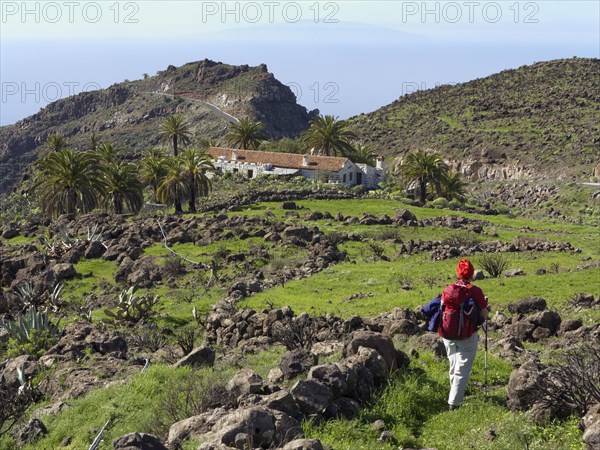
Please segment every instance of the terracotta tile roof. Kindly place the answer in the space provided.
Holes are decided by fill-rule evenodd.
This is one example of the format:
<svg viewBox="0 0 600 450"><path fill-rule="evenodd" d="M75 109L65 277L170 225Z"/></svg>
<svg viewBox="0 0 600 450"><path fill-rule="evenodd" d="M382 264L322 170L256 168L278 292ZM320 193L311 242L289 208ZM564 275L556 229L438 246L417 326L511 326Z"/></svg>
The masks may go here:
<svg viewBox="0 0 600 450"><path fill-rule="evenodd" d="M340 171L348 160L348 158L342 157L334 157L275 152L271 152L212 147L206 151L215 159L223 155L227 161L232 161L232 151L237 152L237 161L247 163L270 163L275 167L299 169L315 169L336 172ZM303 159L305 155L308 159L308 166L303 165Z"/></svg>

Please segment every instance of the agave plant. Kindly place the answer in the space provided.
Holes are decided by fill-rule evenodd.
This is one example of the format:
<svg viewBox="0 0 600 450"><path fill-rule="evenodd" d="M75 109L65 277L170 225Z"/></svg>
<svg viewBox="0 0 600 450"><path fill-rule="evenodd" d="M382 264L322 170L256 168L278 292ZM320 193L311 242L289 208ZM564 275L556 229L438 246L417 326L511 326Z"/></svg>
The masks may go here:
<svg viewBox="0 0 600 450"><path fill-rule="evenodd" d="M47 312L40 312L35 307L31 307L24 315L19 314L16 320L7 322L4 326L11 338L12 338L20 344L23 344L31 340L32 333L34 331L46 333L50 338L58 338L60 335L59 326L60 320L55 324L50 321Z"/></svg>
<svg viewBox="0 0 600 450"><path fill-rule="evenodd" d="M23 304L24 308L22 309L28 308L34 305L34 300L38 297L37 292L33 283L28 281L18 286L15 293L19 299Z"/></svg>
<svg viewBox="0 0 600 450"><path fill-rule="evenodd" d="M142 297L135 295L138 289L135 285L127 289L122 290L119 296L116 312L106 309L104 311L111 321L126 322L137 322L143 319L147 319L154 314L153 308L159 301L159 297L157 296L152 297L147 294Z"/></svg>
<svg viewBox="0 0 600 450"><path fill-rule="evenodd" d="M63 283L58 283L50 294L46 309L51 309L55 312L58 312L63 302L62 297L62 292L65 286Z"/></svg>

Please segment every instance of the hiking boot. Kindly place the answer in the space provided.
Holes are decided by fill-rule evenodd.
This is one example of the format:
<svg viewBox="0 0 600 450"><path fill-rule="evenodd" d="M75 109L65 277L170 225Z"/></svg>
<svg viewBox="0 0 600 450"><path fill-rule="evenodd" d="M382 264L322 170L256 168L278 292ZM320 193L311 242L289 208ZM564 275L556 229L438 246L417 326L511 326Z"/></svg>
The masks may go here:
<svg viewBox="0 0 600 450"><path fill-rule="evenodd" d="M459 409L460 407L460 405L449 405L449 411L453 411Z"/></svg>

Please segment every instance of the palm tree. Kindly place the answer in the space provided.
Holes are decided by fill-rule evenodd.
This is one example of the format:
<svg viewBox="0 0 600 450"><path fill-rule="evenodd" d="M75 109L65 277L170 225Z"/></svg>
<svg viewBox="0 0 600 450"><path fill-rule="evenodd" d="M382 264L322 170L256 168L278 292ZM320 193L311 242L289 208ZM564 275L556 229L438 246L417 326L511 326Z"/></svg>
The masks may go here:
<svg viewBox="0 0 600 450"><path fill-rule="evenodd" d="M58 152L66 148L67 144L66 140L64 136L60 134L54 134L49 136L45 143L50 150L54 152Z"/></svg>
<svg viewBox="0 0 600 450"><path fill-rule="evenodd" d="M257 149L265 138L262 134L262 130L264 129L264 124L259 121L255 122L248 118L243 118L237 123L229 122L229 132L225 138L228 144L235 148L248 149Z"/></svg>
<svg viewBox="0 0 600 450"><path fill-rule="evenodd" d="M440 190L439 194L449 200L451 200L455 198L460 200L464 198L467 183L459 172L448 172L445 177L442 178L440 185Z"/></svg>
<svg viewBox="0 0 600 450"><path fill-rule="evenodd" d="M121 161L104 165L105 195L105 206L112 206L116 214L122 214L126 205L131 212L138 212L143 205L143 186L138 177L136 165Z"/></svg>
<svg viewBox="0 0 600 450"><path fill-rule="evenodd" d="M115 147L111 141L107 143L103 143L97 144L96 148L96 152L101 162L106 164L110 164L118 162L121 158L123 151L123 149Z"/></svg>
<svg viewBox="0 0 600 450"><path fill-rule="evenodd" d="M63 149L49 154L35 163L36 173L34 180L34 188L39 198L42 210L49 216L74 213L78 211L87 212L95 208L98 204L98 199L104 191L101 169L96 157L93 153L85 152L78 152L68 149Z"/></svg>
<svg viewBox="0 0 600 450"><path fill-rule="evenodd" d="M375 155L371 149L368 145L358 144L354 149L353 153L348 157L355 163L360 163L367 164L371 166L375 166Z"/></svg>
<svg viewBox="0 0 600 450"><path fill-rule="evenodd" d="M154 148L145 151L141 160L140 167L140 178L143 183L152 187L153 193L153 199L156 204L157 200L157 191L159 183L166 174L167 170L167 156L162 149Z"/></svg>
<svg viewBox="0 0 600 450"><path fill-rule="evenodd" d="M183 163L180 158L174 158L167 160L167 171L165 176L163 177L157 190L157 197L160 202L168 204L174 204L175 208L175 213L179 214L183 213L181 202L181 198L188 193L189 186L188 181L188 177Z"/></svg>
<svg viewBox="0 0 600 450"><path fill-rule="evenodd" d="M178 156L178 148L179 144L186 145L191 142L192 133L188 124L183 115L169 115L161 125L160 137L161 141L165 142L172 143L174 157Z"/></svg>
<svg viewBox="0 0 600 450"><path fill-rule="evenodd" d="M400 173L406 185L416 181L419 187L421 203L425 203L427 195L427 184L433 184L439 190L440 185L447 173L448 169L442 158L441 154L436 152L432 153L420 150L406 155L400 167Z"/></svg>
<svg viewBox="0 0 600 450"><path fill-rule="evenodd" d="M188 179L189 209L190 212L196 212L196 198L199 196L206 196L210 192L211 186L210 180L205 173L215 169L211 161L211 157L204 151L196 149L187 149L181 153L180 157Z"/></svg>
<svg viewBox="0 0 600 450"><path fill-rule="evenodd" d="M330 115L314 117L311 121L311 125L309 129L302 133L300 138L306 150L310 150L314 149L318 154L328 156L335 156L337 155L350 156L354 150L351 141L358 137L350 130L347 122Z"/></svg>
<svg viewBox="0 0 600 450"><path fill-rule="evenodd" d="M205 150L211 147L218 147L219 145L219 140L214 138L203 138L199 141L198 145L200 149Z"/></svg>

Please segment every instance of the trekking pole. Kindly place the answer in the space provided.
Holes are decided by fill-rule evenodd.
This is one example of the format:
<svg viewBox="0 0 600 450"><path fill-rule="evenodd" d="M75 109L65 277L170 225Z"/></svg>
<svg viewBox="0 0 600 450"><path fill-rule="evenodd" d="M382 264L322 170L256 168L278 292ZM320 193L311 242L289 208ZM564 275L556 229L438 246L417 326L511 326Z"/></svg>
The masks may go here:
<svg viewBox="0 0 600 450"><path fill-rule="evenodd" d="M487 391L488 383L488 326L487 317L484 322L485 340L484 366L484 389L486 389Z"/></svg>

